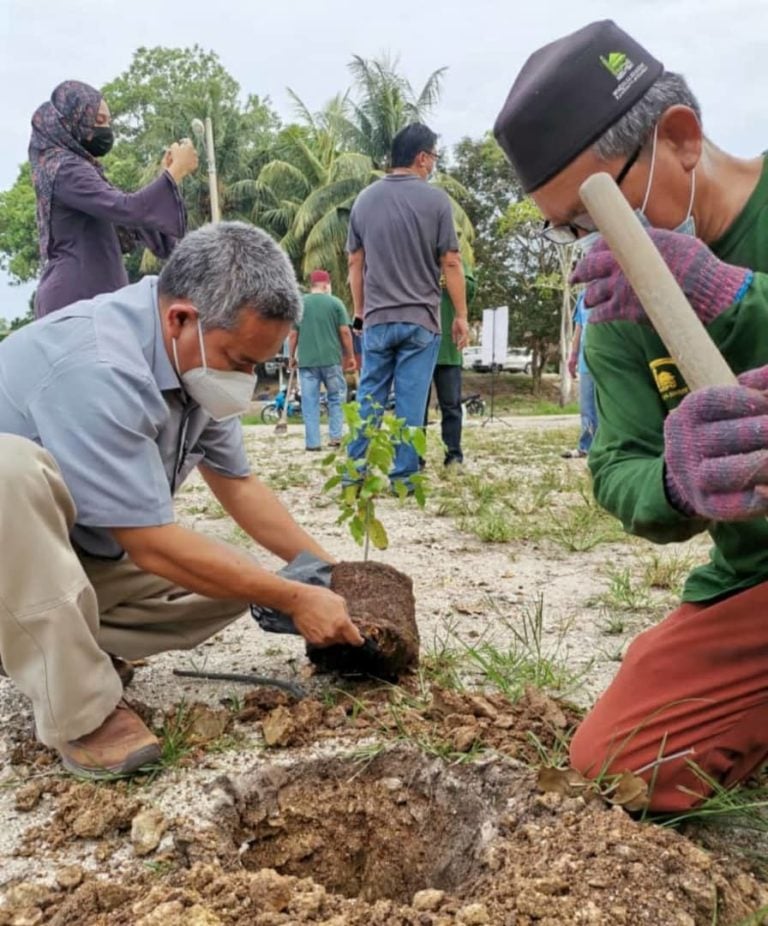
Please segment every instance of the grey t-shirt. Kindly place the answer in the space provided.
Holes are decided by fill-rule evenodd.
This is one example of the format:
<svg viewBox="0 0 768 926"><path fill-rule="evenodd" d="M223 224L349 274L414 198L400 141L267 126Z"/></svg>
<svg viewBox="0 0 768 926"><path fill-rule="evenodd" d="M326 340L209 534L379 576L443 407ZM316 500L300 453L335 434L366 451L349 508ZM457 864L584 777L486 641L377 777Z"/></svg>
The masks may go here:
<svg viewBox="0 0 768 926"><path fill-rule="evenodd" d="M77 547L91 555L117 558L123 553L108 528L164 525L174 521L172 495L192 468L201 463L232 479L248 475L250 470L243 444L241 423L236 418L216 423L196 402L186 399L164 345L157 300L156 277L146 277L140 282L94 299L77 302L15 332L0 344L0 431L32 439L49 451L56 461L77 507L76 523L71 536Z"/></svg>
<svg viewBox="0 0 768 926"><path fill-rule="evenodd" d="M418 324L436 333L440 333L440 257L448 251L458 251L459 247L454 225L450 200L446 193L412 174L390 174L363 190L357 198L350 214L347 250L351 253L364 248L364 322L366 326L395 322L406 322Z"/></svg>

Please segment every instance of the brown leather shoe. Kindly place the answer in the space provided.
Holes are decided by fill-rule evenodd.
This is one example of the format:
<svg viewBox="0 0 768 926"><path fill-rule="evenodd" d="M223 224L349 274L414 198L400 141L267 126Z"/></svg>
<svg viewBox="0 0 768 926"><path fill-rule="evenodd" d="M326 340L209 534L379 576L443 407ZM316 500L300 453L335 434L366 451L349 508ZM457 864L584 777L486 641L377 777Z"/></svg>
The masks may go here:
<svg viewBox="0 0 768 926"><path fill-rule="evenodd" d="M94 778L131 774L143 766L158 761L161 755L160 742L125 701L121 700L115 709L95 731L67 744L59 750L62 762L68 770L81 777Z"/></svg>

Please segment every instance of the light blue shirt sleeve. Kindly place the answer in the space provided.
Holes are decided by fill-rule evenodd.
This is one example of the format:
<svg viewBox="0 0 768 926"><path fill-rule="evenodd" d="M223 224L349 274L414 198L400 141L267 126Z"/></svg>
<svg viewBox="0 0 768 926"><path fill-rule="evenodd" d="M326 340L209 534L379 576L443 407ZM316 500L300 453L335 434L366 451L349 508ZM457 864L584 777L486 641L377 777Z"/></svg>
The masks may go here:
<svg viewBox="0 0 768 926"><path fill-rule="evenodd" d="M574 312L573 323L581 326L581 333L579 345L579 349L577 369L580 374L589 373L585 358L585 349L587 334L587 328L589 316L589 311L585 306L583 293L581 293L578 298Z"/></svg>
<svg viewBox="0 0 768 926"><path fill-rule="evenodd" d="M248 476L251 471L244 444L242 426L239 418L218 422L211 420L204 429L193 449L193 453L202 455L197 462L226 477L240 478Z"/></svg>
<svg viewBox="0 0 768 926"><path fill-rule="evenodd" d="M29 409L37 428L41 442L55 458L77 507L77 523L86 527L134 527L163 525L175 521L171 492L161 455L155 440L169 413L153 379L142 370L126 369L95 360L91 363L69 366L54 373L31 400Z"/></svg>

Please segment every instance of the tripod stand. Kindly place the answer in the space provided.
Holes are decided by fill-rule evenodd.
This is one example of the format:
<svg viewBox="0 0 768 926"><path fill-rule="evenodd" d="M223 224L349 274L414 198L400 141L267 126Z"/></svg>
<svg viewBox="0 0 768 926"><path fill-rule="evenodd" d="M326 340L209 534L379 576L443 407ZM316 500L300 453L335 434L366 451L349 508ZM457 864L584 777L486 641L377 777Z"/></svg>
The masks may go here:
<svg viewBox="0 0 768 926"><path fill-rule="evenodd" d="M485 310L490 313L490 328L491 342L492 346L490 371L491 381L489 414L482 422L482 427L494 421L507 425L508 423L495 414L495 404L496 378L498 370L502 369L506 353L502 359L497 356L499 349L497 334L503 333L497 330L497 310ZM507 319L505 314L503 337L503 341L506 342L507 334ZM503 307L506 314L507 309Z"/></svg>

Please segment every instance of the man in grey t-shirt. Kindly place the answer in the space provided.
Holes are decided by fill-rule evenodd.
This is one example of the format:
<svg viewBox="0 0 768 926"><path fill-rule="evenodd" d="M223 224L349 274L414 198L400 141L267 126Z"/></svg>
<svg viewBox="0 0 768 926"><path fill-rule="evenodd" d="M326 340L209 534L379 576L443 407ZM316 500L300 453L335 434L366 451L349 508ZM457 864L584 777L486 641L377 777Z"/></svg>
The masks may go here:
<svg viewBox="0 0 768 926"><path fill-rule="evenodd" d="M468 343L467 311L462 263L448 195L426 182L436 165L436 136L425 124L412 123L400 131L392 141L391 172L359 194L351 212L347 244L350 283L355 311L355 329L363 331L362 373L358 392L363 418L371 416L375 406L385 407L390 391L394 385L396 415L412 426L421 426L440 341L440 278L442 273L456 312L451 334L460 349ZM409 477L418 470L418 456L411 446L399 445L391 478L393 482L402 482L410 489ZM361 437L351 442L348 453L353 460L364 456L366 440Z"/></svg>

